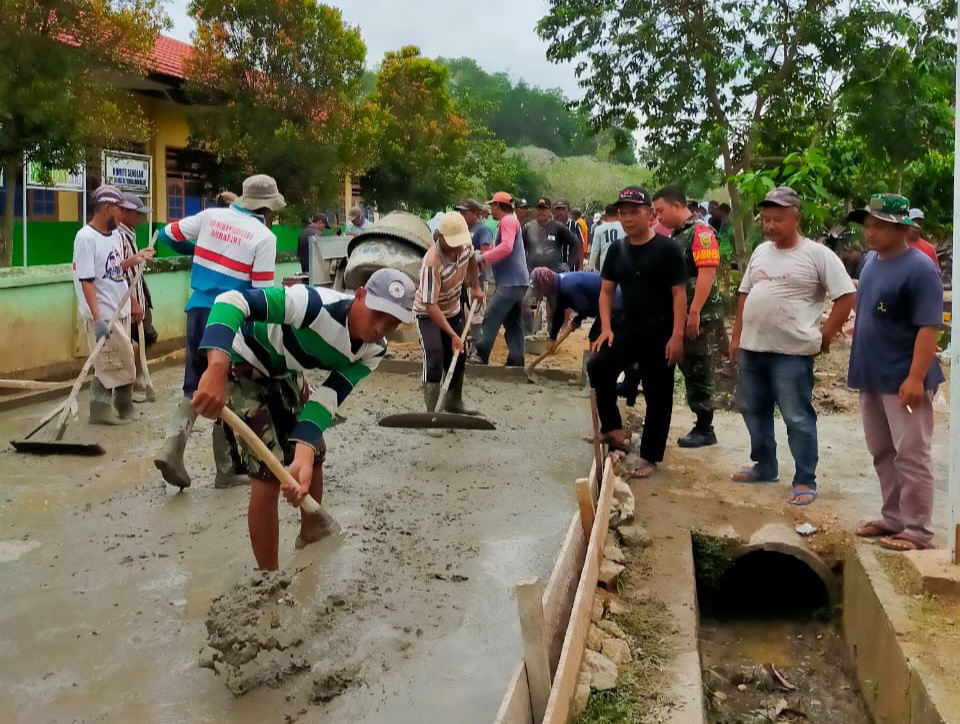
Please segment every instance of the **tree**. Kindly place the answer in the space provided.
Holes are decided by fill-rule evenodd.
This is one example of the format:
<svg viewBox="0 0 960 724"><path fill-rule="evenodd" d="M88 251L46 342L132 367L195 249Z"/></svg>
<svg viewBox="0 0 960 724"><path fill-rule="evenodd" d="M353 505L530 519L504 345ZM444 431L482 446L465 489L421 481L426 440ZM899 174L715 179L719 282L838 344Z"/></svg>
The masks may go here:
<svg viewBox="0 0 960 724"><path fill-rule="evenodd" d="M709 153L720 163L734 210L735 249L741 265L746 263L745 228L753 214L745 213L733 176L770 162L779 163L787 151L766 160L758 151L761 140L774 129L791 127L799 110L804 127L829 128L835 118L838 95L858 80L856 73L865 48L895 45L915 21L899 8L885 9L868 0L838 3L827 0L748 0L744 4L721 0L685 0L662 5L622 0L550 0L550 13L538 25L540 36L549 42L548 57L555 62L575 61L578 77L586 92L580 104L600 127L618 124L631 131L643 123L648 154L664 177L679 177L698 154Z"/></svg>
<svg viewBox="0 0 960 724"><path fill-rule="evenodd" d="M73 168L82 160L88 147L119 141L143 141L148 137L148 126L132 94L104 80L105 72L140 75L156 36L166 22L159 0L0 0L0 166L4 176L5 200L0 235L0 266L8 266L12 263L14 206L19 173L25 156L47 168Z"/></svg>
<svg viewBox="0 0 960 724"><path fill-rule="evenodd" d="M357 29L346 25L339 10L311 0L263 2L256 0L192 0L190 10L198 22L193 37L196 53L189 67L190 92L200 109L190 118L190 146L215 161L201 170L211 188L237 188L244 176L258 172L275 176L281 191L292 204L317 204L337 196L343 174L362 170L369 164L371 139L377 132L374 116L366 106L356 104L363 78L366 49Z"/></svg>
<svg viewBox="0 0 960 724"><path fill-rule="evenodd" d="M417 211L441 209L451 202L472 176L478 175L468 164L471 129L467 121L458 115L450 91L447 67L421 56L419 48L408 46L398 51L386 53L377 75L375 91L369 102L379 116L381 132L376 142L375 155L377 161L361 180L365 194L386 211L401 206Z"/></svg>

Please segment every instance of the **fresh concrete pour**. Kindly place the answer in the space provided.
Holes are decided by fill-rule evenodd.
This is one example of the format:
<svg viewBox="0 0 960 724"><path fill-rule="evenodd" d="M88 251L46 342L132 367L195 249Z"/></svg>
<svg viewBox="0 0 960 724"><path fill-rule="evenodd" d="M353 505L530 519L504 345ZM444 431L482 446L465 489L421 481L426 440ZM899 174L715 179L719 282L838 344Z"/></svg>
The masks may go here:
<svg viewBox="0 0 960 724"><path fill-rule="evenodd" d="M361 385L342 410L347 420L329 433L324 504L344 527L341 538L294 551L297 512L281 508L281 573L264 579L255 573L246 530L246 489L213 490L209 422L199 423L186 452L195 485L180 495L162 485L151 460L180 381L180 370L167 369L154 376L161 402L138 406L142 419L102 437L108 455L93 459L25 457L6 450L0 454L4 480L0 525L0 569L4 582L4 604L0 610L0 690L5 722L171 722L351 721L355 722L492 721L520 647L512 593L516 580L548 574L575 504L573 481L590 453L577 436L589 426L589 408L564 385L538 386L468 377L467 397L499 426L496 432L449 434L436 440L416 431L377 428L376 421L382 414L419 408L419 384L414 376L377 373ZM17 436L51 405L46 402L0 414L0 435L6 440ZM236 657L258 654L229 675L216 656L235 644ZM79 440L105 434L80 420L69 431ZM247 652L234 634L250 627ZM256 626L243 618L255 611L266 614Z"/></svg>

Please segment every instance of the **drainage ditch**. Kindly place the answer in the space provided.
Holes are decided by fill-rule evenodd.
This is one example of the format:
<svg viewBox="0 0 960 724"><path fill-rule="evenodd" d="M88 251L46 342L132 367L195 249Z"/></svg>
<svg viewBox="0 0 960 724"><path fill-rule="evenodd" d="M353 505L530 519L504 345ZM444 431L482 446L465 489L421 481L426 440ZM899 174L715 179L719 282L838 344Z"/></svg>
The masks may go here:
<svg viewBox="0 0 960 724"><path fill-rule="evenodd" d="M767 724L790 722L829 722L833 724L869 724L870 719L861 697L850 655L841 630L839 611L839 580L803 545L792 546L781 538L772 545L753 541L746 546L694 533L693 541L700 620L700 650L708 724Z"/></svg>

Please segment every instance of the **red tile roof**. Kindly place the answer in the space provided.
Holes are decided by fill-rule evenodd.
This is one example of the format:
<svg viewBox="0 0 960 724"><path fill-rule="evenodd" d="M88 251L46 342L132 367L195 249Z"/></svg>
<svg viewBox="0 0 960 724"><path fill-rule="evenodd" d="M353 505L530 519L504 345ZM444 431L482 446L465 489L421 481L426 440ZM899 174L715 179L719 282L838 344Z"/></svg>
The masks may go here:
<svg viewBox="0 0 960 724"><path fill-rule="evenodd" d="M185 80L186 61L192 56L194 49L192 45L161 34L158 35L148 59L148 67L150 71L163 75Z"/></svg>

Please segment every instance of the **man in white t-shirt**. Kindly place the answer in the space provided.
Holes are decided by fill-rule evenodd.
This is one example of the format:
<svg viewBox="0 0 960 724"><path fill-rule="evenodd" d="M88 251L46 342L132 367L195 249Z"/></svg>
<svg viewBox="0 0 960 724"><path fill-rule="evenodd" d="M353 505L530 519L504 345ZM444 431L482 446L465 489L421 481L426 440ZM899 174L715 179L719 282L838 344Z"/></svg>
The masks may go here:
<svg viewBox="0 0 960 724"><path fill-rule="evenodd" d="M95 377L90 386L90 402L89 419L91 424L114 425L126 424L134 415L132 389L135 376L134 354L130 336L130 299L124 300L128 287L122 266L124 255L121 239L117 230L119 205L124 201L121 192L112 186L101 186L92 193L93 215L90 222L78 231L74 241L73 274L79 309L91 354L100 338L108 338L94 363ZM119 314L119 322L111 333L110 322L115 314Z"/></svg>
<svg viewBox="0 0 960 724"><path fill-rule="evenodd" d="M607 251L613 243L624 237L625 233L619 219L619 211L616 204L608 204L601 221L594 228L590 250L589 261L589 268L594 271L601 272Z"/></svg>
<svg viewBox="0 0 960 724"><path fill-rule="evenodd" d="M812 403L814 358L829 351L831 342L849 316L855 300L855 288L839 259L830 249L800 235L801 201L794 190L784 186L771 191L760 204L766 241L753 252L740 284L738 309L730 347L730 360L739 366L737 402L751 437L751 459L755 464L732 475L733 481L748 483L777 482L778 466L774 433L774 406L779 407L787 429L789 446L796 465L789 503L806 506L817 498L816 470L818 459L816 416ZM833 309L821 329L819 324L827 295L833 300Z"/></svg>

